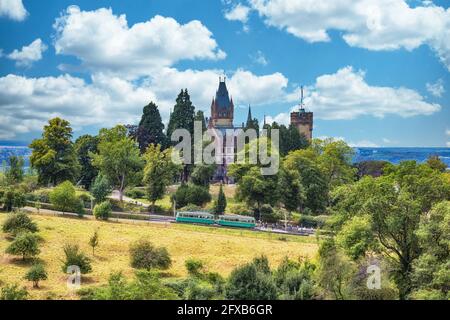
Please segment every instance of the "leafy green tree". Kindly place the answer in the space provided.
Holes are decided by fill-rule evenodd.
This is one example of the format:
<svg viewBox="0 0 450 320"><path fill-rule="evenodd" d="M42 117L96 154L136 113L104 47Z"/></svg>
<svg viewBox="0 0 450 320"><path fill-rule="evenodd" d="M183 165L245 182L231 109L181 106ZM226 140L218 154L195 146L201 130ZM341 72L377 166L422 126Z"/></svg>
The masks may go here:
<svg viewBox="0 0 450 320"><path fill-rule="evenodd" d="M172 201L176 201L176 207L181 208L186 206L190 204L193 204L200 207L204 206L205 204L211 201L211 196L207 188L191 184L182 184L175 193L172 197Z"/></svg>
<svg viewBox="0 0 450 320"><path fill-rule="evenodd" d="M65 244L63 248L65 258L61 267L62 271L66 274L68 267L73 266L79 266L81 274L87 274L92 272L91 260L82 252L80 250L78 245L72 244Z"/></svg>
<svg viewBox="0 0 450 320"><path fill-rule="evenodd" d="M92 253L94 257L95 255L95 248L98 246L99 242L99 237L98 230L95 230L93 234L90 238L89 240L89 244L92 248Z"/></svg>
<svg viewBox="0 0 450 320"><path fill-rule="evenodd" d="M108 220L112 213L112 209L111 205L109 201L105 201L95 205L93 212L93 216L94 215L96 219Z"/></svg>
<svg viewBox="0 0 450 320"><path fill-rule="evenodd" d="M367 252L372 249L376 248L375 238L372 229L370 216L355 216L345 223L342 228L337 237L336 242L344 249L346 254L354 260L356 260L361 257L364 257Z"/></svg>
<svg viewBox="0 0 450 320"><path fill-rule="evenodd" d="M5 173L6 181L8 185L14 185L23 181L25 173L24 172L24 161L23 157L14 156L10 156L8 160L8 166Z"/></svg>
<svg viewBox="0 0 450 320"><path fill-rule="evenodd" d="M91 184L91 189L90 191L93 196L95 199L96 203L99 203L105 201L110 194L111 194L112 190L111 184L106 176L99 174L95 179L92 185Z"/></svg>
<svg viewBox="0 0 450 320"><path fill-rule="evenodd" d="M73 185L70 181L65 181L57 186L51 191L49 196L51 204L53 205L56 210L60 210L63 214L68 211L73 210L79 209L80 200L77 198L76 193L75 187Z"/></svg>
<svg viewBox="0 0 450 320"><path fill-rule="evenodd" d="M32 221L32 219L26 213L18 211L20 212L10 214L4 222L2 226L2 230L4 233L8 233L15 236L23 232L28 232L33 233L38 232L38 228L36 223Z"/></svg>
<svg viewBox="0 0 450 320"><path fill-rule="evenodd" d="M79 163L81 168L79 177L77 179L88 191L91 185L98 174L98 169L93 166L91 154L97 152L98 138L90 135L83 135L78 138L75 142L74 146L77 157Z"/></svg>
<svg viewBox="0 0 450 320"><path fill-rule="evenodd" d="M123 126L119 125L111 129L101 129L99 136L98 154L92 154L94 166L100 170L100 173L104 175L119 192L120 201L123 201L123 193L126 187L136 183L143 165L143 161L140 157L139 149L131 138L127 137L127 129Z"/></svg>
<svg viewBox="0 0 450 320"><path fill-rule="evenodd" d="M66 180L73 181L78 175L79 167L75 151L71 141L72 135L72 130L68 121L59 118L55 118L50 120L48 125L44 126L44 130L41 139L34 140L30 145L32 152L30 159L31 165L38 173L39 179L39 183L44 184L51 184L56 185Z"/></svg>
<svg viewBox="0 0 450 320"><path fill-rule="evenodd" d="M5 253L13 255L22 256L22 260L25 260L27 258L37 256L40 252L38 245L38 237L32 233L26 232L18 235L11 244L7 247Z"/></svg>
<svg viewBox="0 0 450 320"><path fill-rule="evenodd" d="M226 299L233 300L275 300L277 296L277 289L275 285L270 272L270 268L266 265L264 260L256 259L253 262L236 268L232 271L228 279L226 287Z"/></svg>
<svg viewBox="0 0 450 320"><path fill-rule="evenodd" d="M449 298L450 260L450 201L445 201L435 205L428 215L422 215L419 227L416 233L419 239L419 244L422 250L421 254L413 264L413 273L412 277L413 281L414 289L412 296L419 299L434 299L445 300Z"/></svg>
<svg viewBox="0 0 450 320"><path fill-rule="evenodd" d="M280 172L279 185L279 190L283 190L280 193L280 201L289 212L296 211L300 209L304 206L306 198L304 188L301 182L301 178L300 173L296 170L291 170L282 168Z"/></svg>
<svg viewBox="0 0 450 320"><path fill-rule="evenodd" d="M316 294L316 290L315 288L316 284L314 278L315 265L309 262L308 260L301 262L292 261L285 257L274 274L274 280L279 292L279 299L286 300L310 300L315 298Z"/></svg>
<svg viewBox="0 0 450 320"><path fill-rule="evenodd" d="M433 155L429 157L426 162L430 168L434 169L440 172L445 172L447 168L447 164L442 161L439 156L435 155Z"/></svg>
<svg viewBox="0 0 450 320"><path fill-rule="evenodd" d="M164 133L164 125L162 121L158 107L155 103L151 102L146 106L144 108L142 117L138 127L137 135L137 139L139 146L140 150L142 154L146 152L147 148L150 144L159 145L163 148L167 145L167 138Z"/></svg>
<svg viewBox="0 0 450 320"><path fill-rule="evenodd" d="M25 207L26 203L26 199L25 196L22 191L19 190L11 187L9 187L4 191L3 195L0 199L0 203L4 204L3 205L3 209L8 212L10 212L15 208L19 209Z"/></svg>
<svg viewBox="0 0 450 320"><path fill-rule="evenodd" d="M209 187L211 179L213 176L216 170L216 165L211 165L201 164L199 165L195 165L193 170L191 174L191 181L196 185L205 187Z"/></svg>
<svg viewBox="0 0 450 320"><path fill-rule="evenodd" d="M131 267L138 269L146 269L148 270L154 268L163 269L167 269L171 266L172 262L169 254L166 248L162 247L158 248L154 246L151 242L142 239L130 245L130 249Z"/></svg>
<svg viewBox="0 0 450 320"><path fill-rule="evenodd" d="M214 208L214 213L217 215L226 213L225 212L225 210L227 206L227 200L225 194L223 190L223 186L221 183L220 187L218 197L215 203Z"/></svg>
<svg viewBox="0 0 450 320"><path fill-rule="evenodd" d="M390 163L386 161L382 161L370 160L368 161L363 161L355 164L354 166L357 170L357 175L360 180L363 177L368 175L374 177L378 177L382 175L383 175L385 168L386 167L390 165Z"/></svg>
<svg viewBox="0 0 450 320"><path fill-rule="evenodd" d="M21 288L20 289L18 284L14 284L8 285L8 284L1 288L0 300L14 301L17 300L27 300L28 296L28 293L25 287Z"/></svg>
<svg viewBox="0 0 450 320"><path fill-rule="evenodd" d="M165 194L168 185L172 182L175 175L179 167L172 162L171 158L172 148L162 151L160 145L155 145L151 144L148 148L144 156L145 162L143 183L146 187L146 192L147 198L151 203L151 212L154 213L155 204L157 200L162 198Z"/></svg>
<svg viewBox="0 0 450 320"><path fill-rule="evenodd" d="M26 274L24 278L29 281L33 282L33 288L39 288L39 282L43 280L47 280L48 276L47 272L42 264L34 264L29 270Z"/></svg>

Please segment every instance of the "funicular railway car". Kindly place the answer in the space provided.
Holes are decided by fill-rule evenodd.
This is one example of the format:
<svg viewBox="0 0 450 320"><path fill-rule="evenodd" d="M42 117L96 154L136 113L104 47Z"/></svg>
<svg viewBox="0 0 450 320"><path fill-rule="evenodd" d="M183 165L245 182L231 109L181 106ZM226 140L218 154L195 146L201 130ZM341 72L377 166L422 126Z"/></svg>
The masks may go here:
<svg viewBox="0 0 450 320"><path fill-rule="evenodd" d="M236 215L220 215L216 221L217 224L223 226L233 227L248 228L254 228L256 225L255 219L252 217Z"/></svg>
<svg viewBox="0 0 450 320"><path fill-rule="evenodd" d="M176 222L187 223L202 224L211 225L215 223L214 217L215 216L211 214L206 212L177 212L176 217Z"/></svg>

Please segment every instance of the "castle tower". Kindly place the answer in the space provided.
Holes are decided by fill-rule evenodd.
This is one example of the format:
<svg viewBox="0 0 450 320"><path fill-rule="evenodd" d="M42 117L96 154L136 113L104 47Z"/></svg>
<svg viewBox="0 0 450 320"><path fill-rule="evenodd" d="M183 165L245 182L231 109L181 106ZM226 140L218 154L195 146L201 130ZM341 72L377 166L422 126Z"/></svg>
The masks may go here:
<svg viewBox="0 0 450 320"><path fill-rule="evenodd" d="M232 98L230 98L226 85L225 80L219 77L219 86L215 96L212 101L211 106L211 116L209 122L209 128L223 128L227 127L232 128L233 126L234 112L234 104Z"/></svg>
<svg viewBox="0 0 450 320"><path fill-rule="evenodd" d="M310 143L312 139L313 125L313 112L307 112L305 108L304 102L303 91L303 85L301 88L301 101L299 107L299 111L291 113L291 124L295 125L298 129L300 133L304 135Z"/></svg>

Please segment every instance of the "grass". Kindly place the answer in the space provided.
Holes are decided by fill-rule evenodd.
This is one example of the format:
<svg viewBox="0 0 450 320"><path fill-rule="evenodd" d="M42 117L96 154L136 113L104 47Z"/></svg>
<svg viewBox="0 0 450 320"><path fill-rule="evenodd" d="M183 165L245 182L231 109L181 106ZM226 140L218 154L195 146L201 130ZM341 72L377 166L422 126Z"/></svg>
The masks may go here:
<svg viewBox="0 0 450 320"><path fill-rule="evenodd" d="M263 254L267 255L272 265L276 266L285 255L292 259L303 257L313 257L317 249L315 238L307 238L291 236L283 236L282 242L279 235L262 233L245 230L213 228L190 225L168 224L120 223L96 221L92 220L33 215L40 229L39 235L43 238L39 259L44 263L50 279L41 283L41 289L32 289L32 284L22 279L32 263L23 263L14 257L4 254L9 242L5 234L0 234L0 284L9 283L17 283L27 287L32 299L73 299L77 297L66 289L66 275L61 271L62 247L65 243L78 243L81 249L93 259L93 272L82 279L82 285L87 286L105 284L111 271L123 271L127 277L133 276L133 270L129 265L128 250L130 243L141 238L146 238L158 246L166 246L174 261L168 272L175 277L185 276L184 261L192 256L203 261L209 270L218 272L225 276L237 265L247 262L256 256ZM94 258L88 244L89 238L97 228L99 232L99 244ZM0 224L5 220L7 214L0 214Z"/></svg>

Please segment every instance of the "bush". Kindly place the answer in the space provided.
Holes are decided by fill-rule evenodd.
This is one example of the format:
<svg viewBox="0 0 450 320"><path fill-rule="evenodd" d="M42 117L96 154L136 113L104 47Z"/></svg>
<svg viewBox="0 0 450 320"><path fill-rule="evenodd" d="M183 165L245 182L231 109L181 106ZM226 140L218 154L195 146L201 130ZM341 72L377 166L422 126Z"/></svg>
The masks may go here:
<svg viewBox="0 0 450 320"><path fill-rule="evenodd" d="M3 209L8 212L10 212L15 208L23 208L26 204L26 200L25 195L21 191L10 188L9 188L4 191L0 201L3 205Z"/></svg>
<svg viewBox="0 0 450 320"><path fill-rule="evenodd" d="M269 223L275 223L281 219L282 217L279 216L273 209L270 205L263 205L260 210L260 217L261 221Z"/></svg>
<svg viewBox="0 0 450 320"><path fill-rule="evenodd" d="M32 201L38 201L44 203L50 203L50 194L51 190L47 189L39 189L41 190L37 190L30 194L30 196L31 196L29 200Z"/></svg>
<svg viewBox="0 0 450 320"><path fill-rule="evenodd" d="M43 265L41 264L36 264L31 267L27 273L24 278L29 281L33 282L33 288L39 288L39 281L43 280L47 280L48 275Z"/></svg>
<svg viewBox="0 0 450 320"><path fill-rule="evenodd" d="M157 248L150 242L146 240L140 240L131 245L130 249L131 267L138 269L153 269L151 268L168 269L171 265L171 259L167 249L163 247Z"/></svg>
<svg viewBox="0 0 450 320"><path fill-rule="evenodd" d="M202 273L204 266L202 261L195 259L191 258L185 261L185 266L187 271L189 275L195 277L199 277Z"/></svg>
<svg viewBox="0 0 450 320"><path fill-rule="evenodd" d="M111 183L109 182L108 178L100 174L99 174L94 181L92 185L90 190L96 201L98 203L106 200L107 197L112 191Z"/></svg>
<svg viewBox="0 0 450 320"><path fill-rule="evenodd" d="M179 187L174 195L173 194L172 200L176 199L176 206L178 209L186 206L189 204L193 204L202 207L207 203L211 201L211 196L207 187L197 186L199 185L184 184Z"/></svg>
<svg viewBox="0 0 450 320"><path fill-rule="evenodd" d="M5 286L1 289L0 300L27 300L28 294L28 293L25 287L21 288L16 284L12 285L7 285Z"/></svg>
<svg viewBox="0 0 450 320"><path fill-rule="evenodd" d="M111 205L109 201L105 201L103 202L98 204L94 207L93 214L94 215L96 219L108 220L112 213L112 209Z"/></svg>
<svg viewBox="0 0 450 320"><path fill-rule="evenodd" d="M90 259L82 252L80 252L78 245L70 244L65 244L63 249L65 256L65 260L63 263L62 270L65 274L70 266L79 266L81 274L87 274L91 272L92 268Z"/></svg>
<svg viewBox="0 0 450 320"><path fill-rule="evenodd" d="M73 211L78 212L80 209L80 201L77 197L75 188L71 182L67 181L62 183L56 187L51 191L49 195L51 204L55 207L56 210L60 210L64 213L69 211Z"/></svg>
<svg viewBox="0 0 450 320"><path fill-rule="evenodd" d="M2 229L3 233L8 233L15 236L22 232L29 232L33 233L38 231L38 227L26 213L22 212L18 212L16 213L10 214L3 224Z"/></svg>
<svg viewBox="0 0 450 320"><path fill-rule="evenodd" d="M246 204L242 203L236 203L228 206L229 207L229 211L234 214L248 216L254 216L254 212Z"/></svg>
<svg viewBox="0 0 450 320"><path fill-rule="evenodd" d="M39 240L37 236L31 233L20 233L14 240L7 248L5 252L12 255L22 256L22 260L25 260L27 258L37 256L40 252L38 245Z"/></svg>
<svg viewBox="0 0 450 320"><path fill-rule="evenodd" d="M132 188L134 189L127 190L125 191L125 195L128 197L135 199L140 199L145 198L146 195L144 191L140 189L136 188Z"/></svg>
<svg viewBox="0 0 450 320"><path fill-rule="evenodd" d="M326 216L314 216L306 215L302 214L299 219L298 225L303 227L310 228L322 228L326 223L328 217Z"/></svg>
<svg viewBox="0 0 450 320"><path fill-rule="evenodd" d="M203 211L203 208L199 206L191 204L189 204L184 207L180 208L180 211L190 212Z"/></svg>

